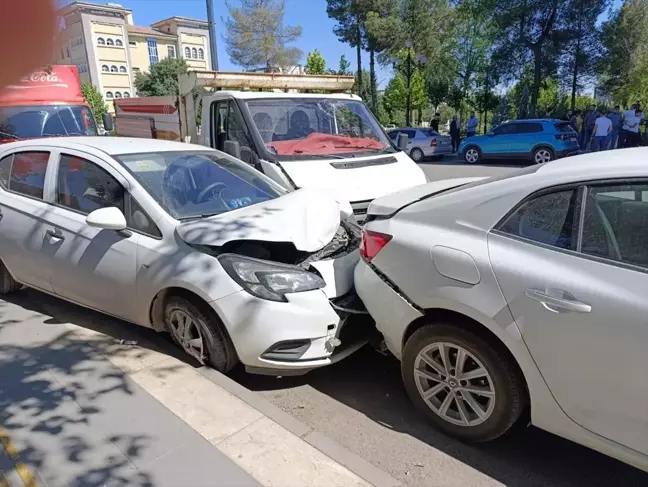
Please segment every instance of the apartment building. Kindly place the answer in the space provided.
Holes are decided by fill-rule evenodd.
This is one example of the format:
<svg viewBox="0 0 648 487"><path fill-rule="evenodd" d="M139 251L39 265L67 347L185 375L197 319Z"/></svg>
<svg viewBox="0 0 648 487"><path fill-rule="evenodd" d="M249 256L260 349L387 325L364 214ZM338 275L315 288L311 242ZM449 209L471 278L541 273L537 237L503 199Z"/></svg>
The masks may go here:
<svg viewBox="0 0 648 487"><path fill-rule="evenodd" d="M60 22L59 36L53 62L57 64L72 64L78 67L82 82L90 82L102 92L106 101L137 96L134 80L137 73L148 71L152 65L168 57L185 59L191 69L208 69L211 65L209 50L209 29L206 21L181 17L173 17L159 21L150 26L139 26L134 24L132 10L115 3L99 4L84 2L74 2L58 10ZM113 104L107 103L111 111Z"/></svg>

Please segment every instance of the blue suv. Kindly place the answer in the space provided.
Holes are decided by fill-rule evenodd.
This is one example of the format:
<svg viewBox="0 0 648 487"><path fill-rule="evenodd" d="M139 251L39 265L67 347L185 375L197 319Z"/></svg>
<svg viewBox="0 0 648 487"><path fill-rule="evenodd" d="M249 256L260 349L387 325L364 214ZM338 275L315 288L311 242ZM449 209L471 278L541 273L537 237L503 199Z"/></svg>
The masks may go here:
<svg viewBox="0 0 648 487"><path fill-rule="evenodd" d="M539 164L577 153L579 152L578 135L567 122L556 119L533 119L529 120L518 120L505 123L501 125L484 135L466 138L460 143L459 152L467 163L473 164L483 159L527 159Z"/></svg>

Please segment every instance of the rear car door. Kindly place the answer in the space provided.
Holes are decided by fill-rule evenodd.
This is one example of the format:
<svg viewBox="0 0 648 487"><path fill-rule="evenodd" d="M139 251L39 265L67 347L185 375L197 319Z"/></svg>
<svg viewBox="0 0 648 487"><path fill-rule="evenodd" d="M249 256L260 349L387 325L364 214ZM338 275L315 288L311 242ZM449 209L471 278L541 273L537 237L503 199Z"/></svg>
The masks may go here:
<svg viewBox="0 0 648 487"><path fill-rule="evenodd" d="M557 188L533 196L519 206L490 233L488 239L491 262L502 292L522 334L524 341L556 401L569 417L584 428L641 453L648 454L648 303L646 296L648 285L648 202L643 200L648 193L648 181L635 182L616 182Z"/></svg>
<svg viewBox="0 0 648 487"><path fill-rule="evenodd" d="M46 201L46 184L51 166L50 162L51 152L45 149L31 148L27 150L17 150L5 155L0 161L0 258L15 278L24 284L49 292L53 292L50 282L50 263L47 256L41 251L46 227L49 221L51 207Z"/></svg>
<svg viewBox="0 0 648 487"><path fill-rule="evenodd" d="M48 217L45 242L43 246L44 251L51 259L51 284L57 294L72 301L127 319L133 315L134 298L136 294L137 250L139 234L131 231L118 232L90 227L86 222L87 215L96 209L113 206L119 208L126 216L126 181L105 162L94 156L81 152L67 150L59 155L56 167L54 203Z"/></svg>
<svg viewBox="0 0 648 487"><path fill-rule="evenodd" d="M535 122L518 122L514 124L515 132L510 137L510 150L511 156L528 157L532 152L534 147L540 140L539 134L540 136L543 131L543 127L541 123Z"/></svg>

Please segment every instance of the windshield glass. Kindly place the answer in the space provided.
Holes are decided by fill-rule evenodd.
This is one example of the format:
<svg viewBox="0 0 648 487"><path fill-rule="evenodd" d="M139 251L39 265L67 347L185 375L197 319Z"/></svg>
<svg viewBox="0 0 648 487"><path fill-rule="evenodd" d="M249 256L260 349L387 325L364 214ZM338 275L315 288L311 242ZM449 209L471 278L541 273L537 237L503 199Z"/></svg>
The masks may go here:
<svg viewBox="0 0 648 487"><path fill-rule="evenodd" d="M137 180L158 203L172 216L177 219L185 219L216 215L240 208L271 200L283 195L285 191L264 175L241 162L217 152L186 152L153 152L114 156Z"/></svg>
<svg viewBox="0 0 648 487"><path fill-rule="evenodd" d="M19 139L52 136L81 135L97 135L97 127L89 107L81 105L43 105L41 106L0 106L0 139Z"/></svg>
<svg viewBox="0 0 648 487"><path fill-rule="evenodd" d="M393 151L392 146L377 121L362 102L350 99L320 98L264 98L246 101L247 108L267 150L279 158L294 159L298 157L303 159L309 156L348 155L364 152L374 152Z"/></svg>

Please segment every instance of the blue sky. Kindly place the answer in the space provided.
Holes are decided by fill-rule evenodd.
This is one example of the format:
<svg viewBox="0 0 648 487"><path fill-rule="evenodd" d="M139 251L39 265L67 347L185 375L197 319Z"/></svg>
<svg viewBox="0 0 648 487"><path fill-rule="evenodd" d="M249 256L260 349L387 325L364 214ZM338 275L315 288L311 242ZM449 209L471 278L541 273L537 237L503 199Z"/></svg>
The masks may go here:
<svg viewBox="0 0 648 487"><path fill-rule="evenodd" d="M303 63L307 53L318 48L327 62L327 67L337 68L341 54L345 55L355 69L355 50L337 40L333 32L335 22L328 18L326 11L326 0L285 0L285 24L290 25L301 25L303 29L303 35L295 45L304 51ZM111 0L115 3L119 3L125 7L132 9L135 23L139 25L149 25L156 21L176 15L203 19L207 17L205 0ZM219 67L222 70L240 70L229 61L222 36L224 30L222 18L229 16L223 0L214 0L215 16L217 22ZM384 88L391 76L391 70L379 67L377 77L380 88ZM368 53L364 53L363 66L368 69ZM623 0L612 0L613 7L618 8ZM59 1L59 3L70 3L70 1ZM231 1L237 4L237 0Z"/></svg>

